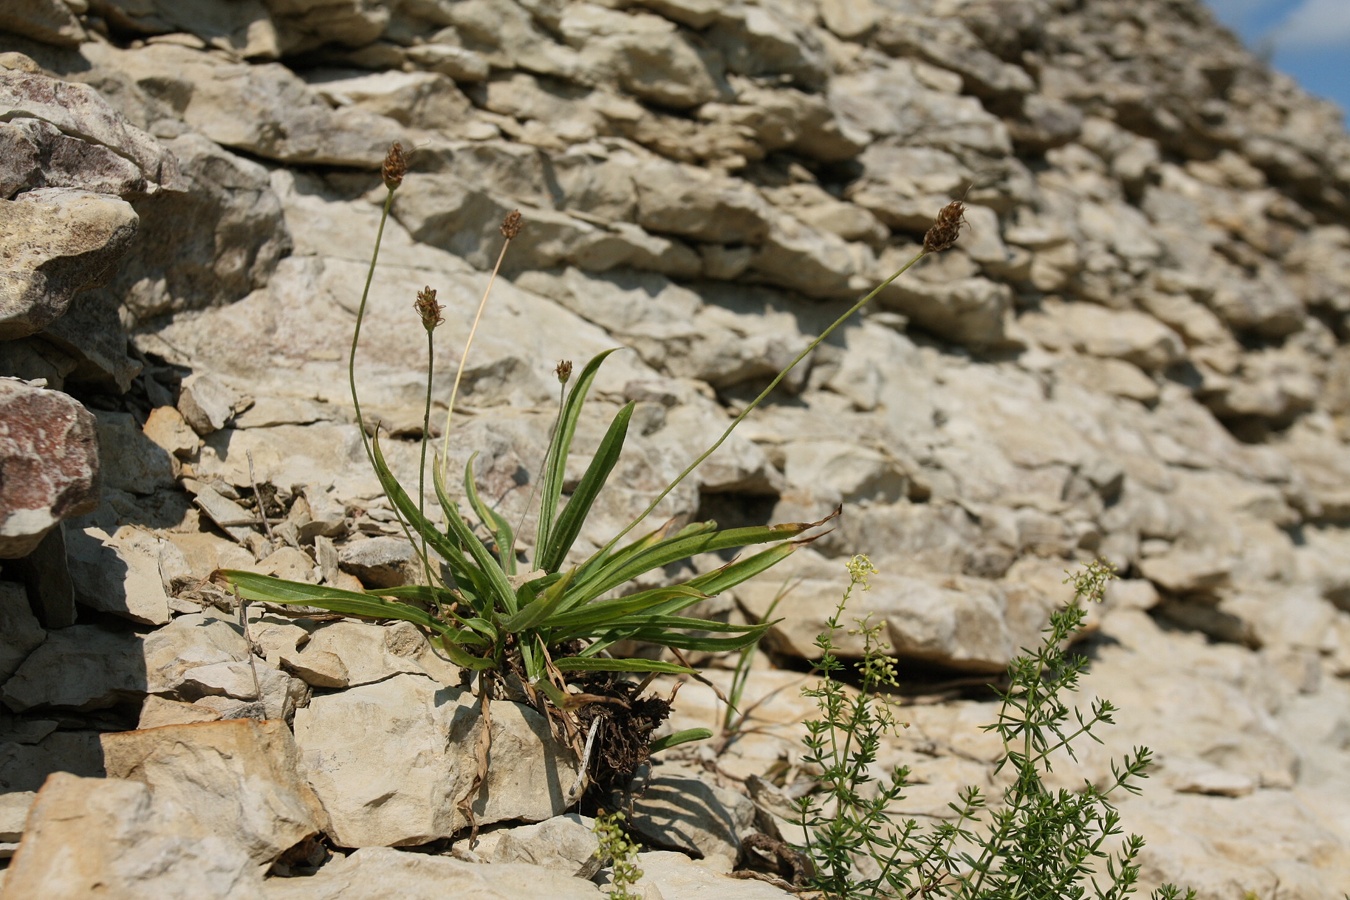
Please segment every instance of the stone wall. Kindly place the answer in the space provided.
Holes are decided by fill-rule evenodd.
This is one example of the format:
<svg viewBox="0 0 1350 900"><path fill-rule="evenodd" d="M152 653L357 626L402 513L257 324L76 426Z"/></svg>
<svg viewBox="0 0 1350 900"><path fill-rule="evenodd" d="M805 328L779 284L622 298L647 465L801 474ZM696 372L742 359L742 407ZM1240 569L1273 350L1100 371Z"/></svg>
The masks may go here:
<svg viewBox="0 0 1350 900"><path fill-rule="evenodd" d="M1150 840L1145 880L1190 882L1206 897L1339 895L1350 882L1350 253L1350 145L1340 112L1259 63L1194 0L604 0L323 0L20 0L0 15L0 210L6 283L0 285L0 367L6 393L2 549L28 581L4 594L18 639L0 696L15 714L8 790L34 790L52 768L100 776L92 734L146 723L147 696L214 718L258 701L311 716L362 682L297 658L312 636L278 630L267 683L134 676L143 645L201 611L203 578L223 564L342 584L405 577L409 557L357 442L346 378L346 352L384 193L377 167L393 140L411 149L411 170L393 205L358 360L363 402L397 438L389 454L412 484L424 386L424 337L411 303L426 283L447 307L433 387L442 403L501 240L497 225L512 208L525 214L470 356L451 453L460 465L475 450L480 484L511 517L528 516L525 474L537 470L556 400L553 364L624 345L604 368L580 444L598 443L608 411L636 399L634 435L581 549L602 545L825 325L909 258L942 205L964 198L969 226L954 250L921 262L807 360L658 513L739 522L816 520L842 505L837 527L789 561L797 583L765 645L779 663L806 658L844 583L844 560L865 551L882 572L865 598L912 679L981 684L1035 639L1073 561L1101 555L1123 574L1094 624L1091 688L1124 708L1112 741L1153 746L1162 763L1144 797L1122 803L1127 827ZM989 708L972 699L919 707L894 759L928 767L933 794L988 777L985 738L957 731ZM722 597L706 613L761 617L781 585L777 576ZM18 426L39 406L65 425L63 451L45 451ZM69 652L98 658L84 687L58 686L42 676ZM275 488L280 537L249 526L256 483ZM384 847L455 832L444 824L355 842ZM789 731L731 767L795 751ZM454 683L430 663L382 673ZM243 665L247 643L212 650L217 664ZM1107 774L1105 752L1085 756L1090 778ZM81 726L71 713L106 710Z"/></svg>

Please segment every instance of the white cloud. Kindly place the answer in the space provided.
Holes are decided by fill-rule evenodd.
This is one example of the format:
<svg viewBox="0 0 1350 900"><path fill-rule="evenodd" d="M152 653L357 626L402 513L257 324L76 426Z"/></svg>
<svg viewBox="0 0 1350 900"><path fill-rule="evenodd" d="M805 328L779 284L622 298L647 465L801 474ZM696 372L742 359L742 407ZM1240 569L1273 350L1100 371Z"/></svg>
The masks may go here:
<svg viewBox="0 0 1350 900"><path fill-rule="evenodd" d="M1271 33L1279 49L1287 51L1331 48L1340 45L1347 45L1347 53L1350 57L1350 2L1346 0L1306 0L1287 16Z"/></svg>

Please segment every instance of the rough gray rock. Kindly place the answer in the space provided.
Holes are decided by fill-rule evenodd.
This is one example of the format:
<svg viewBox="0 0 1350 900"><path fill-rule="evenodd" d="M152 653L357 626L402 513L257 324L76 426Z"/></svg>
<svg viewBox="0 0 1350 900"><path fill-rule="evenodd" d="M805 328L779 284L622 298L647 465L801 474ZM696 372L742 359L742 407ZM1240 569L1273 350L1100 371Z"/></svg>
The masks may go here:
<svg viewBox="0 0 1350 900"><path fill-rule="evenodd" d="M0 379L0 484L0 558L24 557L35 549L44 536L64 518L92 511L98 502L100 479L99 449L94 418L74 400L59 392L40 389L14 380Z"/></svg>
<svg viewBox="0 0 1350 900"><path fill-rule="evenodd" d="M123 49L99 39L92 16L33 0L2 14L34 57L3 56L0 67L70 100L0 119L4 190L34 202L46 191L83 189L139 215L140 235L109 284L64 299L32 286L32 299L68 313L0 350L7 374L129 395L99 415L116 484L80 531L116 539L125 520L158 532L137 566L157 622L161 593L177 620L139 639L156 646L155 689L112 681L60 695L40 680L63 630L18 653L5 692L28 711L3 751L16 785L36 789L58 757L75 772L99 774L86 727L37 725L40 704L165 723L257 713L285 714L321 691L304 718L410 682L431 697L458 674L408 641L405 627L289 621L250 607L259 678L233 622L190 614L227 600L202 583L222 564L351 588L338 560L362 538L397 536L398 526L365 465L346 382L346 352L385 192L376 170L389 140L403 139L411 165L385 232L356 358L362 406L403 483L416 479L427 345L410 303L425 284L447 305L436 339L432 397L444 404L510 210L526 213L469 352L448 448L455 474L474 451L480 492L521 528L527 553L537 503L530 499L559 394L552 367L620 345L594 386L566 486L620 404L637 401L625 455L575 548L584 555L622 528L846 305L913 256L937 209L957 198L967 206L956 248L924 259L824 343L654 515L742 524L841 517L786 566L807 578L787 595L768 645L805 657L844 584L843 558L866 550L882 570L857 606L874 612L905 671L956 668L983 680L1035 639L1076 561L1103 555L1128 577L1097 615L1092 691L1138 711L1121 741L1153 745L1162 764L1143 797L1122 804L1126 828L1147 832L1145 886L1186 879L1213 892L1337 896L1346 891L1345 753L1334 723L1349 717L1350 523L1350 279L1350 146L1338 114L1255 62L1194 3L1031 0L558 3L544 0L169 2L95 5L117 33L146 38ZM940 815L959 786L989 783L988 703L934 703L907 708L912 727L884 755L923 772L909 808ZM776 733L745 735L716 762L743 778L795 760L805 707L795 695L765 704ZM451 877L442 860L363 851L327 868L334 889L360 894L370 878ZM459 828L442 804L375 779L368 791L400 809L400 842ZM201 510L252 491L256 479L292 506L267 540L250 511L218 505L228 540ZM717 600L720 615L759 617L781 587L775 575ZM652 854L651 892L732 896L732 883L676 876ZM34 602L48 628L74 621L76 606L45 577ZM233 395L189 427L172 416L214 379ZM720 711L689 683L675 705L687 728L715 722ZM438 748L452 729L426 706L418 728ZM759 658L751 684L799 687ZM1107 748L1087 748L1088 777L1105 780ZM333 789L336 804L362 811L372 800ZM45 573L66 554L49 532ZM159 653L199 653L198 666Z"/></svg>
<svg viewBox="0 0 1350 900"><path fill-rule="evenodd" d="M10 226L0 238L0 252L6 260L6 277L0 288L0 339L10 340L36 333L62 316L80 291L105 283L118 259L126 252L137 231L139 218L129 204L118 198L70 188L42 188L20 194L15 200L0 199L0 208Z"/></svg>

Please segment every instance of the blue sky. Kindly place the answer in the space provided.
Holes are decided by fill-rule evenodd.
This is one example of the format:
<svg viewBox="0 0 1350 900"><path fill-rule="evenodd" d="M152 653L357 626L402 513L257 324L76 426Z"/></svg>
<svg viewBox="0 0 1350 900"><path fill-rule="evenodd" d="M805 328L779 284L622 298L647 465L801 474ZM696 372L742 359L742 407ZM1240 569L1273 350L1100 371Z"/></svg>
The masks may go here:
<svg viewBox="0 0 1350 900"><path fill-rule="evenodd" d="M1291 75L1309 92L1338 103L1342 110L1350 110L1350 0L1205 0L1221 21L1241 36L1252 49L1269 51L1274 67Z"/></svg>

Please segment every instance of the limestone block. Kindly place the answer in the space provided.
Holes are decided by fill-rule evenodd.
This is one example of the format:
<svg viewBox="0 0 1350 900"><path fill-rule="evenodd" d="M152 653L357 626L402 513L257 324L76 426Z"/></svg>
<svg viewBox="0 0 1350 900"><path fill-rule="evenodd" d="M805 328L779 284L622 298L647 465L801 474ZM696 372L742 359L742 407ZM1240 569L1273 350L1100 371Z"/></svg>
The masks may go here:
<svg viewBox="0 0 1350 900"><path fill-rule="evenodd" d="M35 707L48 706L89 710L106 708L138 697L146 692L146 669L142 650L144 639L136 634L108 631L97 625L77 625L48 633L47 639L25 659L18 669L0 689L0 699L15 712L22 712ZM61 672L60 678L52 678L52 672Z"/></svg>
<svg viewBox="0 0 1350 900"><path fill-rule="evenodd" d="M332 819L331 837L341 846L355 847L415 845L450 836L468 824L457 804L466 796L476 770L474 750L482 724L477 699L461 688L444 688L422 675L399 674L380 682L314 698L308 708L296 712L295 731L310 782ZM486 780L472 802L479 825L505 820L541 821L561 812L572 798L568 794L576 782L576 762L549 736L547 723L534 711L502 700L492 703L491 764Z"/></svg>
<svg viewBox="0 0 1350 900"><path fill-rule="evenodd" d="M340 900L353 897L397 896L409 900L434 900L450 895L486 900L517 900L524 896L545 896L559 900L601 900L605 896L598 887L567 872L524 863L482 865L444 857L371 846L358 850L344 859L333 861L310 878L272 878L265 885L265 900Z"/></svg>
<svg viewBox="0 0 1350 900"><path fill-rule="evenodd" d="M37 332L64 314L78 292L106 281L113 267L127 250L138 229L139 218L129 203L114 197L71 188L45 188L24 192L15 200L0 199L0 214L8 224L0 239L0 258L5 258L7 276L0 284L0 339L11 340Z"/></svg>

